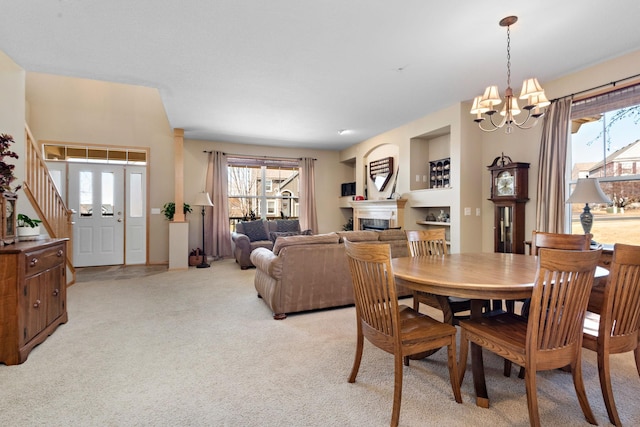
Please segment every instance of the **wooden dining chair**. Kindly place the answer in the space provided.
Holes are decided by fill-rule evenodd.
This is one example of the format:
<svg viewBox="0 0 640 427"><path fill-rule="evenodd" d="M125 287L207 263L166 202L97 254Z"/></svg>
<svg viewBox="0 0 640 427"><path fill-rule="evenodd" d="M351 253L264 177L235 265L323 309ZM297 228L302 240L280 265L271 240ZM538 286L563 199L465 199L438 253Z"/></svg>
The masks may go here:
<svg viewBox="0 0 640 427"><path fill-rule="evenodd" d="M435 229L411 230L405 230L407 238L407 243L410 256L439 256L448 254L448 246L446 242L444 227ZM437 296L425 292L417 291L413 291L413 309L418 312L420 303L427 305L440 310L443 312L443 321L453 325L457 325L460 319L469 318L459 313L470 312L470 300L462 298Z"/></svg>
<svg viewBox="0 0 640 427"><path fill-rule="evenodd" d="M531 255L537 256L541 248L582 251L580 250L589 250L592 234L568 234L541 232L533 230L532 237L529 253ZM530 299L519 300L522 304L521 313L524 317L528 316L530 303ZM508 377L511 372L511 362L505 358L504 371L504 375ZM508 312L514 312L515 308L515 301L511 300L504 303ZM524 368L521 367L519 377L524 379Z"/></svg>
<svg viewBox="0 0 640 427"><path fill-rule="evenodd" d="M391 264L390 244L355 243L344 240L352 278L357 319L357 341L356 352L352 370L348 382L355 382L363 352L364 337L378 348L394 355L395 380L391 426L397 426L399 421L402 389L403 363L409 366L409 356L445 346L448 348L448 366L451 385L456 402L462 403L456 359L456 328L415 311L409 307L398 303L395 281Z"/></svg>
<svg viewBox="0 0 640 427"><path fill-rule="evenodd" d="M584 326L583 347L593 351L597 352L598 370L602 392L609 419L616 426L622 426L616 407L612 390L609 355L634 351L637 370L640 377L640 348L638 343L640 324L640 246L615 244L610 271L604 290L603 306L599 315L595 313L587 312Z"/></svg>
<svg viewBox="0 0 640 427"><path fill-rule="evenodd" d="M461 321L460 369L461 383L465 372L469 342L485 348L525 368L525 380L529 417L532 426L540 426L537 398L536 377L537 371L555 369L570 365L578 401L588 422L596 424L595 418L591 410L584 387L581 364L582 328L596 267L602 251L574 251L545 249L539 249L538 263L528 319L508 312L493 316ZM483 361L473 360L473 364Z"/></svg>

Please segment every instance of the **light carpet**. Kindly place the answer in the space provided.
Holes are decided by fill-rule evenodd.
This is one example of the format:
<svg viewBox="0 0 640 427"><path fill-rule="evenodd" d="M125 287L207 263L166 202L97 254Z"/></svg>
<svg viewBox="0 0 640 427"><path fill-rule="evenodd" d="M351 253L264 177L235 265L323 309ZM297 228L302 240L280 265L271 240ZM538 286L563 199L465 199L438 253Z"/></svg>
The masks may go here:
<svg viewBox="0 0 640 427"><path fill-rule="evenodd" d="M79 283L68 289L69 322L61 327L46 341L33 350L24 365L0 366L0 426L382 426L390 424L393 387L393 357L366 343L360 371L355 385L347 382L355 350L355 311L353 307L292 315L281 321L274 321L266 305L257 297L253 284L254 270L241 271L231 259L213 263L210 269L166 272L140 278L110 279ZM516 369L510 379L502 376L502 360L485 351L485 364L491 408L477 408L469 369L462 386L463 404L455 403L449 382L444 349L424 360L414 361L405 369L400 425L405 426L529 426L524 381L517 378ZM580 409L569 373L556 370L537 374L542 425L587 426ZM614 391L622 420L627 426L640 425L640 409L637 404L640 383L631 353L612 357ZM584 374L591 406L600 425L609 425L600 391L594 352L585 351L583 360Z"/></svg>

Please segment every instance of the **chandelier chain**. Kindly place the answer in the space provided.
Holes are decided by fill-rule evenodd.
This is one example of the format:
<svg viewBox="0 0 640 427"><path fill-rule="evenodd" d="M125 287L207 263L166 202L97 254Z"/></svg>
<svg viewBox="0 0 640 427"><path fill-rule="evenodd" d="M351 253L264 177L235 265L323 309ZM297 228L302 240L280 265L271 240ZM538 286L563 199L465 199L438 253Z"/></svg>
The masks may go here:
<svg viewBox="0 0 640 427"><path fill-rule="evenodd" d="M510 58L510 26L508 26L507 29L507 87L510 87L511 78L511 74L510 65L511 65Z"/></svg>

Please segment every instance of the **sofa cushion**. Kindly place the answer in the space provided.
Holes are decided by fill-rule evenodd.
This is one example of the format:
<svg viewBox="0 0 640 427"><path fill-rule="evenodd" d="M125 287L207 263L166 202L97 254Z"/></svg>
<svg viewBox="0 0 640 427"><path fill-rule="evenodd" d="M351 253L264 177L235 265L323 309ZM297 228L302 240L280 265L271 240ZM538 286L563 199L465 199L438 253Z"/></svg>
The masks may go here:
<svg viewBox="0 0 640 427"><path fill-rule="evenodd" d="M365 230L363 231L343 231L338 233L341 239L340 241L343 242L345 238L351 242L374 241L378 241L378 232L374 231Z"/></svg>
<svg viewBox="0 0 640 427"><path fill-rule="evenodd" d="M300 235L301 233L297 231L277 232L273 232L273 231L269 233L270 240L275 243L276 239L279 237L285 237L289 236Z"/></svg>
<svg viewBox="0 0 640 427"><path fill-rule="evenodd" d="M388 229L386 230L378 231L379 235L379 241L407 240L405 230L397 229Z"/></svg>
<svg viewBox="0 0 640 427"><path fill-rule="evenodd" d="M263 220L258 220L256 221L250 221L242 223L243 227L243 231L248 237L251 242L265 240L269 240L265 225Z"/></svg>
<svg viewBox="0 0 640 427"><path fill-rule="evenodd" d="M279 232L300 232L300 229L299 220L276 220L277 228L276 226L276 231Z"/></svg>
<svg viewBox="0 0 640 427"><path fill-rule="evenodd" d="M339 236L334 232L331 233L314 235L298 235L283 237L279 237L276 241L273 248L273 254L278 255L281 249L285 247L299 245L339 243Z"/></svg>

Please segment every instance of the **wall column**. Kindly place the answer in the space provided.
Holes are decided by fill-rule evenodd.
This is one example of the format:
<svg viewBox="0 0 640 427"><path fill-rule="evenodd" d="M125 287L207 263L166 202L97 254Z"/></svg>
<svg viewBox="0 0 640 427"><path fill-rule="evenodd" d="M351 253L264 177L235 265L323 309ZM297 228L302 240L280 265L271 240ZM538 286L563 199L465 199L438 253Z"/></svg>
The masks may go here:
<svg viewBox="0 0 640 427"><path fill-rule="evenodd" d="M184 197L184 129L175 128L174 131L174 174L175 178L174 185L174 191L175 211L173 220L169 225L169 270L184 269L188 269L188 259L189 249L188 245L189 227L189 223L185 221L185 217L183 209Z"/></svg>

